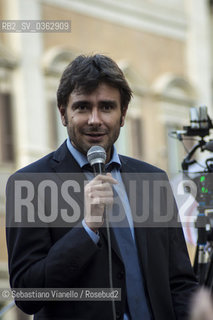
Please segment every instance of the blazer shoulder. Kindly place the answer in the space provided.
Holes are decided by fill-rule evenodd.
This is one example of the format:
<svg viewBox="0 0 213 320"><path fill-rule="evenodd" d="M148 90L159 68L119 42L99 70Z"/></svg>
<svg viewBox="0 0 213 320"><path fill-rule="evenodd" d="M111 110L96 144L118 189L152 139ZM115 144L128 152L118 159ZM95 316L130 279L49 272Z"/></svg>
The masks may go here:
<svg viewBox="0 0 213 320"><path fill-rule="evenodd" d="M66 154L67 150L66 143L64 142L57 150L52 152L37 160L22 168L15 172L15 174L18 173L43 173L52 172L52 161L57 161L62 159L59 158L64 158Z"/></svg>
<svg viewBox="0 0 213 320"><path fill-rule="evenodd" d="M20 169L15 173L22 173L26 172L27 173L42 172L46 172L50 171L50 165L49 165L52 158L53 158L54 152L52 152L39 159Z"/></svg>
<svg viewBox="0 0 213 320"><path fill-rule="evenodd" d="M128 166L131 170L132 171L140 173L140 172L151 173L158 173L165 174L166 176L166 172L163 170L155 166L143 161L133 158L121 155L119 155L122 165L126 168L128 168Z"/></svg>

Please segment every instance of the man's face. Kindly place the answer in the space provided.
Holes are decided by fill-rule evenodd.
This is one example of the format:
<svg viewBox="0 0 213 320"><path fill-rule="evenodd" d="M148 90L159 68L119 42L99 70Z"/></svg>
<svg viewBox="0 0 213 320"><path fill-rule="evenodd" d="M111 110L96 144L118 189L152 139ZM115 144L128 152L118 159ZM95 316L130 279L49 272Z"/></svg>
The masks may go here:
<svg viewBox="0 0 213 320"><path fill-rule="evenodd" d="M117 139L120 133L120 129L124 124L126 110L121 113L120 96L119 90L104 83L98 86L92 93L84 94L79 91L75 90L70 94L67 108L60 107L60 111L63 125L67 127L68 134L73 146L85 155L91 146L98 145L102 146L106 150L107 156L107 163L110 159L111 155L111 149L113 144Z"/></svg>

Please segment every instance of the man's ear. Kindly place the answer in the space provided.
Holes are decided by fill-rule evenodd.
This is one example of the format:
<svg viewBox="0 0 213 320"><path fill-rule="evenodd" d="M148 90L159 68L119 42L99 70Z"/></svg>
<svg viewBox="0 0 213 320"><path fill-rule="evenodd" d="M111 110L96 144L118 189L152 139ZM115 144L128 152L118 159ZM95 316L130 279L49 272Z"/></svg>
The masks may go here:
<svg viewBox="0 0 213 320"><path fill-rule="evenodd" d="M64 106L60 106L59 109L59 110L61 117L62 124L65 126L67 126L67 122L66 109Z"/></svg>
<svg viewBox="0 0 213 320"><path fill-rule="evenodd" d="M126 115L128 107L124 107L122 111L121 119L120 126L121 127L123 127L125 122Z"/></svg>

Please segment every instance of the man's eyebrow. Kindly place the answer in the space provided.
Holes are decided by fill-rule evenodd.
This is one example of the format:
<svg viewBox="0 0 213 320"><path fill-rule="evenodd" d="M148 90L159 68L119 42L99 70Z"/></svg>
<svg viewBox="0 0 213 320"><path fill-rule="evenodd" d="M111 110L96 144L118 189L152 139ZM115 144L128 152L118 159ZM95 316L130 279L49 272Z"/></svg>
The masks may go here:
<svg viewBox="0 0 213 320"><path fill-rule="evenodd" d="M92 106L92 102L91 102L87 100L79 100L72 103L74 104L70 105L72 106L70 107L74 109L81 105L90 106ZM103 106L101 105L106 105L106 104L110 106L115 106L113 107L117 106L117 102L116 100L112 100L104 99L106 100L102 100L98 102L98 105Z"/></svg>
<svg viewBox="0 0 213 320"><path fill-rule="evenodd" d="M73 108L75 108L79 106L80 105L89 105L87 106L91 105L91 102L90 102L86 100L79 100L74 102L73 102L71 106Z"/></svg>
<svg viewBox="0 0 213 320"><path fill-rule="evenodd" d="M117 106L117 101L115 100L109 100L105 99L107 100L102 100L98 103L101 105L104 105L105 104L113 106Z"/></svg>

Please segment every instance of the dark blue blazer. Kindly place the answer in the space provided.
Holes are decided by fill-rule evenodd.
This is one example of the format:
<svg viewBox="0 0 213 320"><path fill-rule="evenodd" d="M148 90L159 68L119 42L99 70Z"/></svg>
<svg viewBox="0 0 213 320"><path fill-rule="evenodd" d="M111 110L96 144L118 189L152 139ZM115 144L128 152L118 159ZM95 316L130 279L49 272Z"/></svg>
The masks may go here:
<svg viewBox="0 0 213 320"><path fill-rule="evenodd" d="M85 178L79 166L67 149L65 142L56 151L20 170L10 177L7 187L7 227L6 231L9 260L10 283L12 288L109 288L109 274L107 236L105 227L100 229L100 241L96 246L81 225L83 214L83 184ZM161 225L159 221L155 224L156 203L153 197L154 190L153 181L158 180L167 181L166 174L159 169L144 162L120 155L122 166L121 170L123 179L129 198L136 198L131 204L132 212L137 212L139 217L135 224L135 236L138 248L138 253L145 284L145 289L151 313L156 320L165 320L186 319L188 312L189 300L197 285L191 266L186 247L181 226L176 224L177 216L176 205L173 206L171 218ZM78 172L79 192L70 192L74 200L79 204L80 218L73 224L68 223L64 225L48 223L36 226L29 223L30 227L13 224L15 207L14 200L14 182L21 178L26 180L36 176L34 183L36 187L41 177L51 174L58 185L68 178ZM34 314L34 319L55 319L60 320L67 319L86 320L93 319L112 320L112 303L108 301L31 301L16 301L17 306L28 314ZM116 302L116 319L122 319L125 311L126 292L125 281L125 269L115 239L111 233L113 284L115 288L121 288L122 300ZM167 209L166 204L165 191L160 192L159 210L165 215ZM136 181L136 188L132 193L130 181ZM36 194L35 192L34 203L36 210L33 214L37 215ZM48 211L50 204L47 196L46 210ZM140 213L142 218L146 215L147 219L140 221Z"/></svg>

